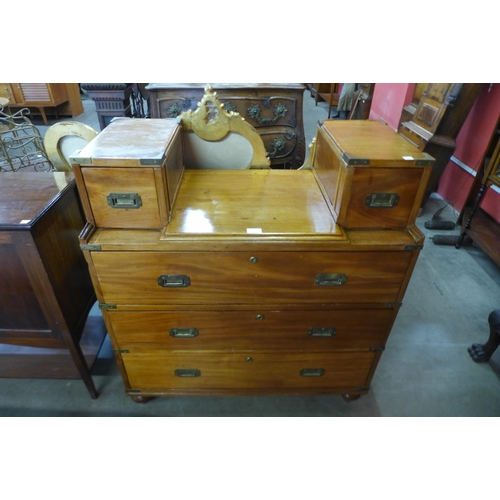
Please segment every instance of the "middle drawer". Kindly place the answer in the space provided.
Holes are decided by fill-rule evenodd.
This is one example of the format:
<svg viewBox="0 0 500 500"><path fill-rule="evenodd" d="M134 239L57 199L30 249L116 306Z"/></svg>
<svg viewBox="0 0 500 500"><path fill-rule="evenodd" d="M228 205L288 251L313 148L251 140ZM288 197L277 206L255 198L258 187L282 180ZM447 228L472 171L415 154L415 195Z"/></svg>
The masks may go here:
<svg viewBox="0 0 500 500"><path fill-rule="evenodd" d="M254 304L271 303L275 304L294 303L310 304L327 303L376 303L397 301L413 252L400 251L376 252L258 252L254 254L243 252L125 252L96 251L91 252L96 275L105 303L110 304L166 305L199 304Z"/></svg>
<svg viewBox="0 0 500 500"><path fill-rule="evenodd" d="M395 315L396 309L364 309L320 310L295 310L181 311L107 311L116 343L118 349L132 349L148 344L152 347L174 350L229 350L286 349L292 347L297 350L318 351L345 349L365 349L384 345Z"/></svg>

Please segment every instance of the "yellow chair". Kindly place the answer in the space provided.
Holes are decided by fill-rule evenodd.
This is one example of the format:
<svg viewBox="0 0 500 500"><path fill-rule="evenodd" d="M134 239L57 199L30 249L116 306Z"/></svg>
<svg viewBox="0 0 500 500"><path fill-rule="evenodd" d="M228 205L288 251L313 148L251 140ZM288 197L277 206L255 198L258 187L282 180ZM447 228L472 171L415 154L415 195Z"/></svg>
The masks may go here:
<svg viewBox="0 0 500 500"><path fill-rule="evenodd" d="M98 135L98 132L89 126L79 122L71 122L60 122L53 125L47 129L44 138L44 144L47 155L55 170L60 171L73 171L69 160L69 156L77 150L81 149Z"/></svg>

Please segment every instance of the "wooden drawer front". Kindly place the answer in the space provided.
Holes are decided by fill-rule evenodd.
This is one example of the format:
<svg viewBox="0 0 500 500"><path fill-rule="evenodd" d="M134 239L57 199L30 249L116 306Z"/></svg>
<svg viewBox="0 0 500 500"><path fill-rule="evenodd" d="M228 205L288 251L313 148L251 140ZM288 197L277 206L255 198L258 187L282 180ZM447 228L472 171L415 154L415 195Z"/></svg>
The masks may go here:
<svg viewBox="0 0 500 500"><path fill-rule="evenodd" d="M92 214L87 214L87 219L94 220L96 227L115 228L161 228L168 222L168 195L166 191L166 181L161 168L145 168L141 167L123 168L82 168L81 169ZM139 202L129 201L132 195L138 195ZM121 208L121 204L126 206L128 202L135 208ZM116 200L117 205L113 205L115 201L109 201L110 197Z"/></svg>
<svg viewBox="0 0 500 500"><path fill-rule="evenodd" d="M337 201L334 211L338 214L337 221L343 228L403 228L414 223L422 197L423 191L417 196L424 172L424 168L377 168L372 169L359 167L352 170L352 175L347 175L342 178L346 185L340 187L341 196Z"/></svg>
<svg viewBox="0 0 500 500"><path fill-rule="evenodd" d="M237 112L245 118L251 125L257 129L262 127L281 126L296 128L297 123L297 99L286 97L271 97L259 98L237 97L220 97L219 99L224 105L224 110Z"/></svg>
<svg viewBox="0 0 500 500"><path fill-rule="evenodd" d="M260 310L218 311L107 311L118 349L127 349L147 344L155 348L160 347L173 350L224 350L289 349L292 345L296 350L319 351L338 349L365 349L384 346L394 315L393 309L349 309L345 310L294 310L278 311Z"/></svg>
<svg viewBox="0 0 500 500"><path fill-rule="evenodd" d="M16 104L16 101L10 83L0 83L0 97L2 97L8 99L10 104Z"/></svg>
<svg viewBox="0 0 500 500"><path fill-rule="evenodd" d="M277 354L272 352L224 353L146 351L121 354L131 388L152 389L215 389L301 388L315 387L320 388L363 387L366 381L376 354L370 352L321 353L287 353Z"/></svg>
<svg viewBox="0 0 500 500"><path fill-rule="evenodd" d="M265 146L268 156L272 160L277 160L288 157L293 154L293 153L297 147L297 136L295 133L287 131L282 132L278 131L260 131L260 134Z"/></svg>
<svg viewBox="0 0 500 500"><path fill-rule="evenodd" d="M157 252L102 252L92 252L96 273L106 304L189 304L336 303L375 303L396 301L413 252L257 252L253 254L242 252L213 253L207 252ZM166 281L170 281L170 286L164 286Z"/></svg>

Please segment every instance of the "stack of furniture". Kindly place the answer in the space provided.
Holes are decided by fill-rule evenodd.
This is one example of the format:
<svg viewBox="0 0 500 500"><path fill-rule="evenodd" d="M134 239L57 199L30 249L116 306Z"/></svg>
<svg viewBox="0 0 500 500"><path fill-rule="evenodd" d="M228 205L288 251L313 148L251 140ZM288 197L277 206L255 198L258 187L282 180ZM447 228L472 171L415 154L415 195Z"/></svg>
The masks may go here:
<svg viewBox="0 0 500 500"><path fill-rule="evenodd" d="M110 124L93 142L71 158L88 223L80 238L127 393L136 403L166 395L341 394L348 401L366 394L402 301L425 237L414 224L434 160L381 123L368 121L326 121L319 127L309 163L299 170L276 170L259 160L258 143L249 168L237 170L185 168L186 134L194 134L219 146L225 132L258 137L254 129L237 114L225 112L209 87L196 112L181 113L180 119L119 120ZM234 158L230 150L224 157Z"/></svg>

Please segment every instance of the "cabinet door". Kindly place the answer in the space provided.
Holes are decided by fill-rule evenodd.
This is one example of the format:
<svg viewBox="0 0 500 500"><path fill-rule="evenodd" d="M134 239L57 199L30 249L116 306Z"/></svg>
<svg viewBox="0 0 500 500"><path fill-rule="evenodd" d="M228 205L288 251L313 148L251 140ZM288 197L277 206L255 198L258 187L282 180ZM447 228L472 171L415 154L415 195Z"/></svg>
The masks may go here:
<svg viewBox="0 0 500 500"><path fill-rule="evenodd" d="M39 330L46 330L48 334L51 330L45 318L37 297L31 283L29 273L23 263L13 237L10 233L2 232L0 238L0 338L11 338L17 336L26 337L37 336Z"/></svg>
<svg viewBox="0 0 500 500"><path fill-rule="evenodd" d="M68 100L68 94L65 84L39 83L16 83L11 85L12 90L18 104L25 104L27 105L37 103L44 104L48 106L52 106L57 105Z"/></svg>

